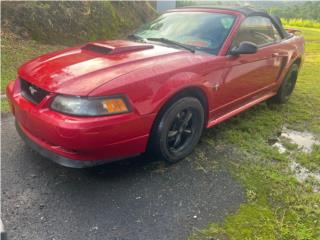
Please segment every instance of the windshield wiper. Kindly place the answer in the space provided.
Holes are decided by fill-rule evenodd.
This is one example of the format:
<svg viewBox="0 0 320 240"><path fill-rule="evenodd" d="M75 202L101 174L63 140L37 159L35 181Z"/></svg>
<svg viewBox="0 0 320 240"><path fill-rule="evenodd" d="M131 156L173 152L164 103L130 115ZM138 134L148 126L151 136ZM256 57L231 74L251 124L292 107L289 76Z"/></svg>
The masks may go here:
<svg viewBox="0 0 320 240"><path fill-rule="evenodd" d="M138 40L142 42L146 42L146 39L142 37L139 37L141 36L134 34L130 34L132 35L128 35L127 38L129 39Z"/></svg>
<svg viewBox="0 0 320 240"><path fill-rule="evenodd" d="M156 41L169 44L175 45L177 46L185 49L188 50L193 53L195 52L195 49L190 46L188 46L184 44L178 42L165 38L147 38L147 40L154 41Z"/></svg>

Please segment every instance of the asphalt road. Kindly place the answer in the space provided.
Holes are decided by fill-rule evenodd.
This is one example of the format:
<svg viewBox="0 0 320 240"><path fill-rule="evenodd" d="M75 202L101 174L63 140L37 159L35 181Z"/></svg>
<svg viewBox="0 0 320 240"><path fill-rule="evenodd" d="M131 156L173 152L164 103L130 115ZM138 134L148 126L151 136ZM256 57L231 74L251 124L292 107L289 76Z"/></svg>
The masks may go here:
<svg viewBox="0 0 320 240"><path fill-rule="evenodd" d="M16 133L13 118L7 115L2 118L1 134L2 140L1 161L2 219L9 236L10 240L22 239L35 240L56 240L65 239L69 240L94 239L127 240L148 240L161 239L175 240L186 239L189 234L211 222L220 222L229 213L236 210L243 199L243 189L222 166L213 171L204 171L197 168L195 153L186 160L169 167L160 162L155 162L143 156L90 169L70 169L59 166L40 156L28 148ZM210 149L204 144L200 144L198 149L203 148L210 158L223 159L223 153Z"/></svg>

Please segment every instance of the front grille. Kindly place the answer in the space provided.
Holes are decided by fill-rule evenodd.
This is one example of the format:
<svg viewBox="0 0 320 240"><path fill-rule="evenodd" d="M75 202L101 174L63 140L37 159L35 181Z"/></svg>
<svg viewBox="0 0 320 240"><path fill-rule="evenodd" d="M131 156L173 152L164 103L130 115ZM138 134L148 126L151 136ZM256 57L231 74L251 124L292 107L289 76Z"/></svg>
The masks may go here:
<svg viewBox="0 0 320 240"><path fill-rule="evenodd" d="M22 79L20 79L22 95L24 97L30 101L36 104L40 103L43 99L48 93L48 92L42 89L37 87Z"/></svg>

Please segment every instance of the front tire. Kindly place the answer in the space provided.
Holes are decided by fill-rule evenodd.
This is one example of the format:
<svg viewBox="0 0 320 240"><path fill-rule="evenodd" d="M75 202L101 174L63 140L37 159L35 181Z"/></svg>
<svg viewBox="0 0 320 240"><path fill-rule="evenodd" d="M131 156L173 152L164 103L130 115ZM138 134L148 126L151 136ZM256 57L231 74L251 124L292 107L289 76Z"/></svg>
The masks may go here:
<svg viewBox="0 0 320 240"><path fill-rule="evenodd" d="M174 163L186 157L192 152L199 141L203 131L204 121L204 109L201 103L197 98L191 97L184 97L172 103L161 112L156 121L151 136L150 146L152 153L156 155L156 157L164 160L169 163Z"/></svg>
<svg viewBox="0 0 320 240"><path fill-rule="evenodd" d="M280 104L287 102L295 87L296 81L297 79L299 66L298 65L294 63L290 68L283 82L278 90L277 94L275 96L268 100L269 103L273 103Z"/></svg>

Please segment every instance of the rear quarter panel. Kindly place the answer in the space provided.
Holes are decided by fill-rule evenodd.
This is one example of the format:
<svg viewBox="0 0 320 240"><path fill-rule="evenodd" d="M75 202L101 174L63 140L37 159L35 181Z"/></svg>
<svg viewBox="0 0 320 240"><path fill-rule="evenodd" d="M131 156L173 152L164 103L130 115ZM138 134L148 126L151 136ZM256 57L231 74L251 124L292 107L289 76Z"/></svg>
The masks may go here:
<svg viewBox="0 0 320 240"><path fill-rule="evenodd" d="M294 36L290 38L285 40L284 40L279 44L279 48L280 48L288 53L288 56L286 64L279 78L279 84L280 86L290 68L293 63L299 59L301 60L300 63L299 68L301 68L303 62L304 54L304 40L303 36Z"/></svg>

